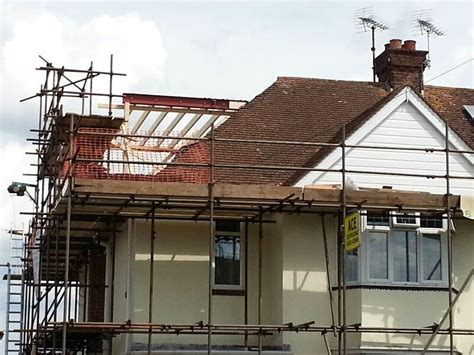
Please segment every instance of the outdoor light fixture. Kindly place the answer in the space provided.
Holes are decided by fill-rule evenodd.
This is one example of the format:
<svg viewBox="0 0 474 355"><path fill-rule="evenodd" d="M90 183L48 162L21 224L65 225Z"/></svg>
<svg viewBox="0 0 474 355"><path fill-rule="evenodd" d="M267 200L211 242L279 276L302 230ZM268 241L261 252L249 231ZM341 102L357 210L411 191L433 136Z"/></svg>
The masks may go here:
<svg viewBox="0 0 474 355"><path fill-rule="evenodd" d="M18 196L23 196L26 194L36 205L36 200L32 197L30 193L28 192L27 187L32 187L36 188L36 185L18 182L12 182L8 187L7 189L10 194L15 194Z"/></svg>

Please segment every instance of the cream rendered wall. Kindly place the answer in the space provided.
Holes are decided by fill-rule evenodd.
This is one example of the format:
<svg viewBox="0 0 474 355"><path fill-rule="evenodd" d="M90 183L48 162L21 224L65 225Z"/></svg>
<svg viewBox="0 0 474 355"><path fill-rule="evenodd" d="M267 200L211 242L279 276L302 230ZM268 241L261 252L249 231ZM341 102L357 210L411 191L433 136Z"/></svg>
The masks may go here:
<svg viewBox="0 0 474 355"><path fill-rule="evenodd" d="M365 289L362 292L362 325L370 327L425 327L439 322L448 306L448 291L398 290L387 290ZM455 220L455 231L453 235L453 249L454 287L459 289L474 265L474 235L473 231L474 221L465 220ZM406 346L423 347L430 336L373 334L366 333L362 335L361 343L362 347L375 347L386 346L401 347ZM472 279L459 299L454 311L454 327L461 329L474 329L474 289ZM456 349L464 354L474 355L473 340L471 336L454 336ZM447 336L438 336L433 343L433 347L445 348L449 346L449 340ZM446 328L450 325L447 320L442 328Z"/></svg>
<svg viewBox="0 0 474 355"><path fill-rule="evenodd" d="M275 215L275 224L264 224L263 255L263 324L301 323L314 320L317 325L331 325L331 320L328 295L321 221L320 215ZM207 321L207 253L209 232L207 223L158 221L156 225L154 317L153 321L159 323L193 323L200 320ZM383 290L362 288L347 290L347 324L361 323L365 326L422 327L438 322L447 306L447 291L435 291ZM133 258L132 267L131 320L135 322L147 322L148 305L150 222L137 221L131 254ZM472 221L456 220L456 231L453 238L455 278L455 286L459 288L473 264L474 237L472 233ZM126 305L127 227L117 238L114 321L126 321ZM278 334L264 339L264 344L290 344L295 355L324 354L326 350L323 339L318 333L301 333ZM358 347L421 345L428 339L424 336L373 334L347 334L347 345L350 350ZM250 224L249 232L249 324L257 324L258 254L258 226ZM213 296L214 323L244 324L244 298L237 296ZM473 329L474 289L471 282L455 310L455 327ZM331 280L334 287L337 283L336 275L337 255L336 218L329 214L325 216L330 260ZM205 336L163 336L155 335L152 342L206 343ZM455 336L456 347L465 354L473 354L472 337ZM214 344L243 344L243 337L229 336L214 336ZM119 354L124 352L126 335L115 338L113 346L114 353ZM128 342L146 342L146 335L134 335ZM337 340L329 333L327 337L333 350L337 348ZM435 341L436 345L447 345L446 337L440 337ZM334 289L335 307L337 320L337 291ZM249 343L257 344L254 337Z"/></svg>
<svg viewBox="0 0 474 355"><path fill-rule="evenodd" d="M127 222L123 227L123 231L116 237L115 258L114 302L113 319L114 322L127 321L126 313L127 313L126 309L127 297L133 296L126 293L128 280L127 279L128 247L127 233L128 227ZM113 350L114 354L124 353L125 345L127 337L126 335L120 335L113 339ZM107 264L108 271L111 267ZM130 334L129 339L133 338Z"/></svg>
<svg viewBox="0 0 474 355"><path fill-rule="evenodd" d="M185 222L157 221L155 225L156 235L154 255L154 276L153 323L195 323L199 321L207 322L208 294L208 254L209 226L208 222ZM263 255L263 268L262 293L263 297L262 322L266 324L281 324L281 295L282 291L281 268L281 238L275 224L264 224ZM149 274L150 252L150 222L136 220L133 236L131 279L132 292L129 296L131 302L130 317L133 322L148 322ZM126 321L126 303L125 294L128 244L127 243L127 227L118 235L116 245L116 273L114 303L114 322ZM249 224L249 323L257 324L258 284L258 225ZM213 324L244 324L244 296L219 296L213 297ZM207 343L207 336L185 335L153 335L153 343ZM243 344L243 336L213 336L213 344ZM113 349L116 354L124 353L126 336L122 335L114 339ZM264 344L281 344L281 336L277 335L264 337ZM134 342L147 343L147 335L136 334L128 340L130 345ZM250 342L256 344L256 339L251 338Z"/></svg>
<svg viewBox="0 0 474 355"><path fill-rule="evenodd" d="M474 266L474 221L465 219L455 221L456 231L453 236L453 248L454 286L459 289L471 270ZM462 329L474 329L474 282L472 278L460 298L454 311L454 321L455 327ZM463 354L474 355L474 340L473 336L455 336L456 345Z"/></svg>
<svg viewBox="0 0 474 355"><path fill-rule="evenodd" d="M331 326L331 316L326 271L324 247L320 216L315 214L307 215L281 215L278 220L282 230L283 240L283 323L291 322L298 324L310 321L315 321L315 325ZM291 345L294 354L325 354L326 350L323 338L319 333L288 333L283 334L283 343ZM328 214L325 218L327 234L331 274L331 283L333 287L337 285L336 271L337 259L337 249L336 218ZM360 292L356 290L351 290L346 293L353 305L348 312L346 320L350 323L360 322L360 302L357 302ZM359 335L349 335L347 339L348 346L356 347L359 343ZM338 345L332 334L327 334L327 338L333 348ZM334 304L336 321L337 323L337 291L334 291Z"/></svg>
<svg viewBox="0 0 474 355"><path fill-rule="evenodd" d="M363 289L361 298L362 304L362 326L369 327L409 327L409 328L430 326L435 322L439 322L447 305L448 295L447 291L393 290ZM383 334L363 333L361 339L361 347L422 347L428 339L428 336L389 334ZM437 339L433 346L445 344L446 337L442 336L440 343Z"/></svg>

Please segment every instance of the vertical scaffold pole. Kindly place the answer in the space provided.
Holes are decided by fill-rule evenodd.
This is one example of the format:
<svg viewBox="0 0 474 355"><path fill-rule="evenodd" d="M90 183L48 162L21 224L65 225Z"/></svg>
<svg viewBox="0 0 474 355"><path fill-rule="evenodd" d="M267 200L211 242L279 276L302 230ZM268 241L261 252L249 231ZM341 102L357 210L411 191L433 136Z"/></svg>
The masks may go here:
<svg viewBox="0 0 474 355"><path fill-rule="evenodd" d="M152 202L151 217L151 222L150 245L150 262L149 285L149 292L148 323L150 324L152 323L153 319L153 312L154 278L154 262L155 240L156 236L155 235L155 202ZM147 350L149 355L151 354L152 330L151 324L150 326L148 333L148 339Z"/></svg>
<svg viewBox="0 0 474 355"><path fill-rule="evenodd" d="M449 316L449 340L450 354L453 355L454 353L454 345L453 330L454 324L452 307L453 299L453 267L452 244L451 219L450 182L449 139L449 126L446 121L445 128L445 153L446 175L446 194L447 216L447 227L448 261L448 294Z"/></svg>
<svg viewBox="0 0 474 355"><path fill-rule="evenodd" d="M46 242L46 288L44 314L44 327L47 328L48 326L48 319L49 313L48 311L49 307L49 303L50 281L50 242L51 232L49 232ZM44 351L45 355L47 353L47 349L46 336L44 335L43 343L44 347Z"/></svg>
<svg viewBox="0 0 474 355"><path fill-rule="evenodd" d="M93 94L92 96L93 90L93 78L94 76L92 72L93 70L93 63L91 60L90 69L90 74L89 91L90 92L89 99L89 115L92 115L92 107L93 103L92 100Z"/></svg>
<svg viewBox="0 0 474 355"><path fill-rule="evenodd" d="M21 269L21 317L20 330L26 330L25 329L25 317L26 313L25 304L25 299L26 287L27 279L25 273L25 261L23 262ZM24 228L22 232L23 234L23 249L22 253L23 259L26 260L27 241L25 235ZM20 344L19 349L21 354L24 348L25 340L25 335L23 331L20 334Z"/></svg>
<svg viewBox="0 0 474 355"><path fill-rule="evenodd" d="M262 253L263 231L263 222L262 220L263 216L263 212L260 206L259 217L259 234L258 257L258 325L262 325L262 282L263 272L262 268L263 264L262 261ZM258 353L261 354L262 352L262 343L261 328L258 333Z"/></svg>
<svg viewBox="0 0 474 355"><path fill-rule="evenodd" d="M130 312L131 304L131 293L132 287L131 283L132 267L133 252L132 251L132 234L134 223L135 223L133 219L127 219L127 253L126 276L126 289L125 312L125 317L127 321L131 320L131 316L132 312ZM129 352L130 345L130 338L131 336L129 332L125 336L125 347L124 352L127 353Z"/></svg>
<svg viewBox="0 0 474 355"><path fill-rule="evenodd" d="M207 353L211 355L212 349L212 332L211 328L212 322L212 305L213 267L213 260L214 236L215 232L214 223L214 156L215 142L214 121L211 125L210 146L210 165L209 188L209 207L210 211L209 226L209 232L208 253L209 255L208 272L208 340L207 338L208 346Z"/></svg>
<svg viewBox="0 0 474 355"><path fill-rule="evenodd" d="M116 222L114 218L113 223L113 233L112 242L111 273L110 296L110 322L114 322L114 302L115 286L116 256ZM113 339L111 336L109 339L109 353L112 355L113 351Z"/></svg>
<svg viewBox="0 0 474 355"><path fill-rule="evenodd" d="M55 261L54 284L54 301L53 299L54 306L52 310L53 314L53 322L56 323L57 321L57 303L59 296L59 288L58 284L59 280L59 270L58 272L59 264L58 260L59 258L59 242L60 232L61 220L59 217L56 219L55 242ZM56 355L56 347L57 342L56 331L53 331L53 340L52 347L53 345L52 353Z"/></svg>
<svg viewBox="0 0 474 355"><path fill-rule="evenodd" d="M5 329L5 334L4 338L5 350L5 354L8 355L9 338L10 320L10 298L11 276L11 266L9 262L5 265L7 268L7 287L6 304L6 308ZM10 232L11 234L12 232L12 227Z"/></svg>
<svg viewBox="0 0 474 355"><path fill-rule="evenodd" d="M62 350L62 354L66 355L67 327L67 318L69 310L68 307L68 294L69 272L70 243L71 225L72 196L73 190L73 182L72 175L73 177L74 138L74 118L70 117L69 136L69 162L68 185L67 207L66 228L66 240L65 261L64 284L64 296L63 319Z"/></svg>
<svg viewBox="0 0 474 355"><path fill-rule="evenodd" d="M244 233L244 271L245 283L244 288L245 286L244 313L244 325L248 325L249 321L248 316L249 301L248 296L248 244L249 240L248 235L248 228L249 224L247 219L245 219ZM248 332L246 331L245 333L244 344L247 349L248 346Z"/></svg>
<svg viewBox="0 0 474 355"><path fill-rule="evenodd" d="M112 116L112 100L113 96L112 92L113 76L113 56L111 53L110 58L110 66L109 85L109 99L108 112L109 116Z"/></svg>
<svg viewBox="0 0 474 355"><path fill-rule="evenodd" d="M325 262L326 268L327 282L327 286L329 297L330 309L331 317L333 332L335 337L337 336L336 327L336 323L334 309L334 302L332 290L332 286L330 274L329 255L327 238L327 234L325 222L325 217L324 213L320 213L323 238L324 248ZM326 338L325 339L326 342Z"/></svg>
<svg viewBox="0 0 474 355"><path fill-rule="evenodd" d="M342 128L342 223L340 228L341 232L342 252L342 284L343 288L342 295L342 341L343 355L347 354L346 353L346 327L347 323L346 314L346 260L347 255L345 245L344 230L343 226L345 218L347 213L346 204L346 153L345 149L346 143L346 130L345 125Z"/></svg>

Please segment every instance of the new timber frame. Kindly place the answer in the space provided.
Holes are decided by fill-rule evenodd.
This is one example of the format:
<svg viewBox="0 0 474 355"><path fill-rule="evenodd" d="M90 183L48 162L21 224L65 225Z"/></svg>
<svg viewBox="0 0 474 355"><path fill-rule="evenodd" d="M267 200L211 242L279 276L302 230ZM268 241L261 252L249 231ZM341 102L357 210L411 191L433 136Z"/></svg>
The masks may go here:
<svg viewBox="0 0 474 355"><path fill-rule="evenodd" d="M193 334L207 336L207 353L212 354L214 335L244 335L246 347L251 334L259 339L255 349L259 354L263 352L262 337L271 333L290 332L300 333L311 332L322 335L330 353L325 334L332 333L338 337L338 354L347 354L346 333L377 333L433 335L444 334L449 336L450 350L454 355L454 335L474 335L474 329L454 329L453 324L453 264L451 226L447 223L449 292L448 326L427 328L373 328L347 324L344 238L339 230L337 266L337 318L334 310L331 280L327 278L333 324L319 325L310 320L302 324L262 324L262 257L263 223L274 223L270 217L275 213L330 215L338 216L341 222L350 211L421 211L454 219L460 216L460 198L451 194L449 180L469 178L451 175L449 171L450 154L472 154L472 151L452 150L449 145L449 128L446 124L446 145L444 149L389 148L446 154L446 172L436 176L420 174L356 171L346 169L346 150L359 148L386 150L384 146L347 146L344 131L340 143L230 139L216 137L215 128L245 105L244 101L129 94L117 95L112 94L112 77L123 74L113 72L113 61L111 56L110 71L81 70L54 67L50 62L38 69L46 72L46 80L39 93L33 96L39 99L39 113L37 137L30 139L36 147L37 161L36 207L33 211L23 270L26 287L23 303L26 308L19 331L21 335L20 353L74 353L100 351L112 353L112 338L118 334L135 333L148 334L147 353L152 353L152 334ZM217 324L213 323L212 257L208 263L208 318L192 324L158 324L153 322L154 261L155 239L159 233L155 228L155 221L166 220L207 221L209 228L209 257L212 253L214 237L214 220L224 218L259 226L257 324L248 324L249 311L247 294L245 298L245 324ZM112 245L112 265L115 265L115 242L118 231L130 218L150 221L150 267L148 323L113 322L114 267L109 279L97 284L79 275L80 268L88 269L95 253L101 251L105 242ZM233 164L223 164L215 161L216 146L223 142L277 145L290 150L292 146L329 147L342 150L342 169L327 169L287 166L249 165L237 161ZM320 188L241 184L231 184L215 180L216 169L249 169L265 171L323 171L341 173L340 188ZM346 187L346 173L358 174L393 175L447 180L446 194L440 195L380 189L352 190ZM86 316L86 295L98 289L111 294L108 314L111 321L90 322ZM208 161L183 161L176 158L183 147L205 141L209 148ZM193 178L195 171L205 171L205 182L172 181L167 173L170 168L182 168ZM64 115L61 100L66 97L77 98L82 103L80 113ZM93 81L102 76L110 78L108 93L93 93ZM94 115L92 99L96 96L108 99L108 103L98 105L109 112L105 115ZM70 78L75 74L84 76L77 79ZM326 250L325 257L328 266L329 256ZM85 141L95 144L88 148ZM140 114L133 119L133 112ZM119 98L123 103L114 103Z"/></svg>

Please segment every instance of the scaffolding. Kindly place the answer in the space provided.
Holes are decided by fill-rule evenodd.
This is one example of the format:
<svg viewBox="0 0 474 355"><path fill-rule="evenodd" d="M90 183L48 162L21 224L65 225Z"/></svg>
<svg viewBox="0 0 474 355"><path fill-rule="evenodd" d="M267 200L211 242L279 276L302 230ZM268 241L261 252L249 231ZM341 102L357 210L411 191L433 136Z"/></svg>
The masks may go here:
<svg viewBox="0 0 474 355"><path fill-rule="evenodd" d="M323 215L338 216L340 226L348 213L353 211L384 212L422 212L450 219L460 218L460 198L450 193L450 179L473 179L471 177L452 175L448 169L451 154L470 154L474 152L451 149L449 142L449 127L446 123L446 144L444 149L347 145L345 127L338 143L226 138L218 136L219 126L246 105L245 101L129 94L113 95L113 77L125 75L114 72L112 56L109 71L95 71L92 64L85 70L56 67L46 61L38 70L45 72L45 81L38 93L26 99L38 98L39 102L38 128L30 130L38 135L28 140L36 147L37 163L35 198L36 204L29 230L22 276L25 282L21 328L20 353L43 353L112 352L112 340L116 335L129 333L148 334L147 353L152 353L152 334L193 334L207 336L207 353L214 352L213 339L220 335L245 336L245 346L260 353L264 350L262 337L284 332L321 334L330 355L331 351L326 335L331 333L338 337L338 354L347 353L346 335L350 333L375 333L431 335L426 351L435 336L441 334L449 336L450 352L454 354L454 335L474 335L474 329L456 329L453 325L453 307L473 274L472 270L455 299L453 289L452 226L447 223L448 257L448 310L441 324L426 328L369 327L347 324L347 305L346 256L342 227L337 233L337 295L333 297L333 285L329 277L329 256ZM246 232L250 223L258 226L257 324L249 324L248 287L244 288L245 324L214 324L213 317L212 257L208 263L208 318L191 324L158 324L153 322L154 262L155 239L160 232L155 230L155 222L161 220L205 221L209 227L209 256L213 256L214 222L219 219L231 219L244 223ZM262 268L263 224L274 222L270 216L277 214L313 214L321 217L323 231L332 324L320 325L311 320L302 324L262 324L262 281L265 277ZM149 249L148 323L113 322L116 234L128 219L146 220L150 223ZM240 162L226 163L216 161L215 153L219 145L237 144L243 147L275 146L283 150L302 148L320 148L341 150L342 168L336 169ZM435 175L350 170L346 168L346 149L403 150L445 155L446 172ZM282 172L333 172L341 175L340 188L314 189L286 186L235 184L220 180L222 171L272 174ZM346 186L346 174L371 174L446 180L446 195L385 190L353 190ZM112 267L110 281L81 276L81 269L87 276L96 256L103 251L103 243L110 243L112 251ZM100 321L91 321L92 315L87 309L87 295L97 291L103 297L107 289L110 295L109 310L98 310ZM81 103L79 113L63 113L64 98L72 98ZM108 78L108 92L93 92L94 83L102 77ZM93 97L109 101L97 107L108 112L104 115L94 114ZM103 322L103 311L109 312L111 322ZM249 336L256 336L257 344L250 344ZM337 317L334 303L337 297ZM446 318L449 326L442 327ZM247 268L248 254L244 258ZM245 272L245 284L249 275Z"/></svg>

